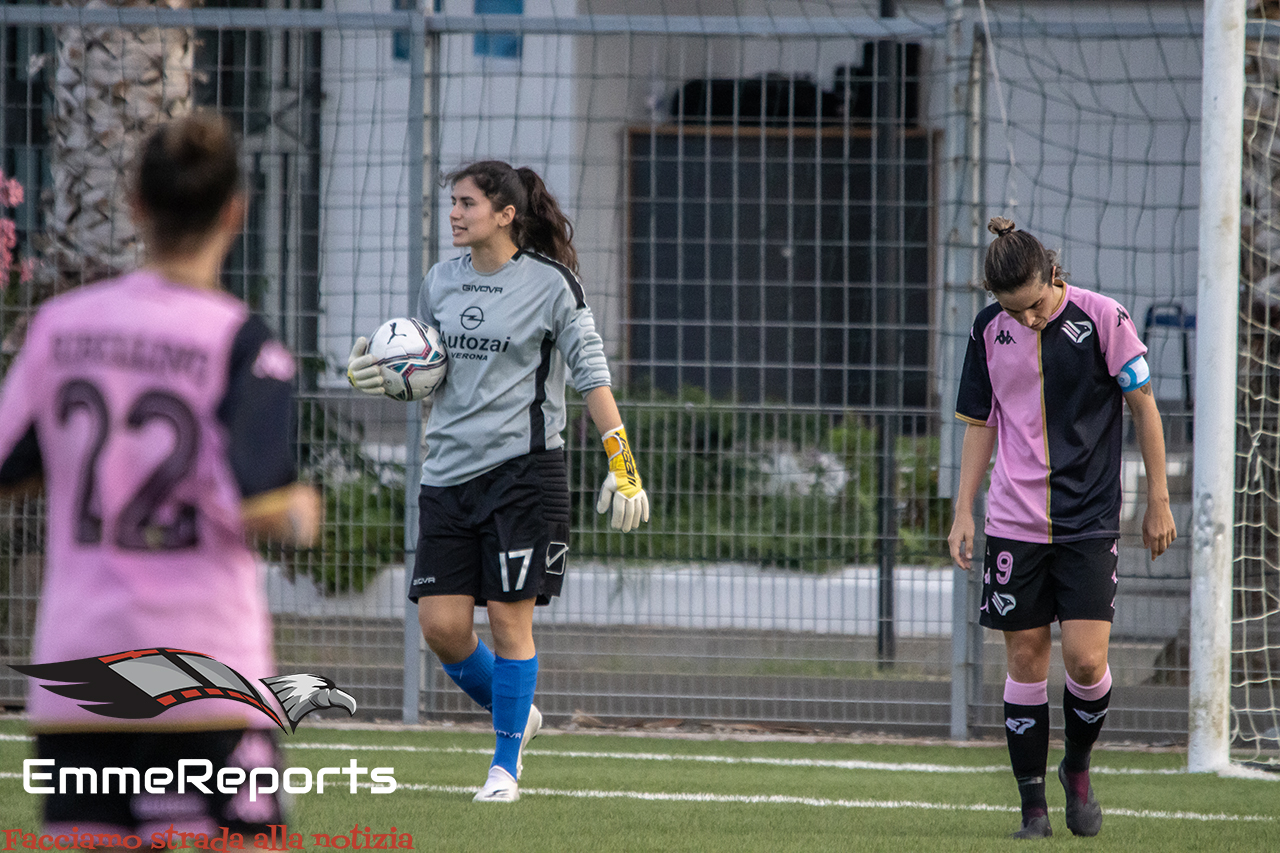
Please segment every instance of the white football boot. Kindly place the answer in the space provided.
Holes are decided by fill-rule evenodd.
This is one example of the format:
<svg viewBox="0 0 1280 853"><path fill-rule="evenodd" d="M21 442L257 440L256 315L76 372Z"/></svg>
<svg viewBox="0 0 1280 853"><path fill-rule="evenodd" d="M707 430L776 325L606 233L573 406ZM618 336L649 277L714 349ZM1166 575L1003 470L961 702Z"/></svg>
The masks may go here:
<svg viewBox="0 0 1280 853"><path fill-rule="evenodd" d="M515 802L519 800L519 792L516 780L503 768L495 765L490 768L488 776L484 785L472 800L475 802Z"/></svg>
<svg viewBox="0 0 1280 853"><path fill-rule="evenodd" d="M517 781L522 774L523 768L523 752L528 743L536 737L541 729L542 715L535 705L531 705L527 722L523 732L517 762Z"/></svg>

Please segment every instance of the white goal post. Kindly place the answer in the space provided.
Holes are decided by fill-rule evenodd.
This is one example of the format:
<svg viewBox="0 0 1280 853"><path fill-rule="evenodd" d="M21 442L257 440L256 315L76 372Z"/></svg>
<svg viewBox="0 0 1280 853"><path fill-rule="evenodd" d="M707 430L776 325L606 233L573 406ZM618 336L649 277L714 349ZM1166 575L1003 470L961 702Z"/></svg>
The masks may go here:
<svg viewBox="0 0 1280 853"><path fill-rule="evenodd" d="M1243 130L1245 0L1206 0L1205 9L1201 142L1201 187L1197 308L1197 346L1195 375L1193 516L1192 521L1192 575L1188 767L1191 772L1218 771L1229 764L1232 615L1231 611L1234 505L1238 295L1240 275L1240 224Z"/></svg>

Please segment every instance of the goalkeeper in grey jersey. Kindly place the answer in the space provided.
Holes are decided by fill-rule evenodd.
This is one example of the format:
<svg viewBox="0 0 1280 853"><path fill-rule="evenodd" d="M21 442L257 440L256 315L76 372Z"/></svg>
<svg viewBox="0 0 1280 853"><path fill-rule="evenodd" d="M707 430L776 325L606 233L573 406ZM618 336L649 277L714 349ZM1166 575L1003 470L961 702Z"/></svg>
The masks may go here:
<svg viewBox="0 0 1280 853"><path fill-rule="evenodd" d="M532 704L538 666L532 630L533 608L560 593L568 552L570 511L563 437L566 381L582 394L610 461L597 508L618 530L629 531L648 519L649 507L610 386L609 369L577 276L571 224L536 172L497 161L481 161L451 174L453 245L471 250L460 258L435 264L426 276L419 298L419 318L440 330L451 360L446 381L434 392L420 495L420 532L409 598L417 603L424 637L457 685L492 714L497 746L487 780L474 799L484 802L517 801L522 749L538 732L542 716ZM362 337L356 341L347 370L352 384L369 393L382 393L382 376ZM495 647L492 651L473 632L474 607L486 605Z"/></svg>

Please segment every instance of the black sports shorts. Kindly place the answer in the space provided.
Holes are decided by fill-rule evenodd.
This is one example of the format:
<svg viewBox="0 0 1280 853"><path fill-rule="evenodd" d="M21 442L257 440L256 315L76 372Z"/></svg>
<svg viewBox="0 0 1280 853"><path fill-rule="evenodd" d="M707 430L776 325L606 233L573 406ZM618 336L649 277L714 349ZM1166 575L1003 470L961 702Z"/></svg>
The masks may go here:
<svg viewBox="0 0 1280 853"><path fill-rule="evenodd" d="M1117 583L1116 570L1118 559L1116 538L1092 539L1050 544L1028 543L988 536L983 564L983 586L979 621L981 625L1003 631L1014 631L1040 627L1056 621L1083 620L1113 621Z"/></svg>
<svg viewBox="0 0 1280 853"><path fill-rule="evenodd" d="M84 732L36 734L35 745L38 759L53 759L55 764L36 767L36 772L52 774L52 778L38 783L56 790L45 796L43 813L45 826L70 824L115 826L143 836L143 847L151 846L151 832L163 832L169 827L207 827L217 834L224 827L247 838L284 822L279 794L260 791L250 800L247 778L256 767L282 769L281 755L274 730L237 729L229 730L178 732ZM165 793L150 793L143 784L136 786L115 774L103 774L103 768L136 768L143 777L150 768L166 768L173 774ZM208 760L213 773L204 783L211 793L206 794L187 783L182 794L177 793L178 762L183 759ZM222 793L216 784L219 769L239 767L247 777L238 787L228 783L235 793ZM60 779L62 768L90 768L96 785L108 785L111 792L89 792L88 774L68 774L66 785Z"/></svg>
<svg viewBox="0 0 1280 853"><path fill-rule="evenodd" d="M537 597L537 604L546 604L561 591L569 547L570 505L564 450L558 449L516 457L462 484L442 487L423 485L420 491L419 535L409 597L412 602L425 595L471 595L479 606L490 601L519 601Z"/></svg>

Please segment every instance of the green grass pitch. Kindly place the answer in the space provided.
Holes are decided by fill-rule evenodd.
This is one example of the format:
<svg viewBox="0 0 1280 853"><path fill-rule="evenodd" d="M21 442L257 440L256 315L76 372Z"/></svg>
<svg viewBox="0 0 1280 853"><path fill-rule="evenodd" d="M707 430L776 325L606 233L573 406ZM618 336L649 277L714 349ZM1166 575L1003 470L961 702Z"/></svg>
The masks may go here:
<svg viewBox="0 0 1280 853"><path fill-rule="evenodd" d="M1048 791L1055 836L1045 841L1017 842L1004 837L1017 826L1016 794L1003 747L865 743L842 739L740 740L547 732L527 749L521 801L515 804L473 804L470 798L486 774L493 736L449 729L409 730L398 727L341 729L307 726L284 738L289 768L359 766L393 768L397 791L373 795L367 784L351 795L346 777L331 776L325 791L295 794L290 807L288 834L305 849L322 849L325 835L334 849L358 849L406 842L411 835L414 850L539 853L666 851L753 853L844 851L1001 851L1027 848L1102 851L1280 851L1280 778L1229 778L1185 772L1184 754L1099 750L1093 780L1106 814L1101 835L1094 839L1075 838L1064 828L1061 787L1051 778ZM0 829L37 830L38 797L23 791L22 763L32 749L20 720L0 721ZM1059 755L1051 754L1051 775Z"/></svg>

